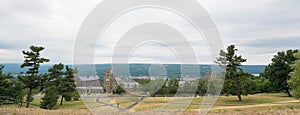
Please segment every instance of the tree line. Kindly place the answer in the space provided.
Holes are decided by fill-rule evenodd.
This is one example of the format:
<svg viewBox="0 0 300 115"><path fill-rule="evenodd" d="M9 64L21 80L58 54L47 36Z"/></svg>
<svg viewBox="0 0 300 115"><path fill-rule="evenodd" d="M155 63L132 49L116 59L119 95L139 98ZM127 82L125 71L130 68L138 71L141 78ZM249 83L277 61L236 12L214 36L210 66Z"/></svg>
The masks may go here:
<svg viewBox="0 0 300 115"><path fill-rule="evenodd" d="M224 84L221 94L229 95L236 95L239 101L242 101L242 95L252 94L259 93L277 93L282 92L286 93L290 97L294 96L299 99L300 89L300 73L299 75L300 69L300 54L299 50L293 50L281 51L276 54L272 59L272 63L268 64L263 72L258 76L254 76L249 73L244 72L240 67L242 66L242 63L248 60L242 57L242 56L237 54L238 49L233 45L227 46L227 51L220 50L220 57L215 61L220 64L226 65L226 70Z"/></svg>
<svg viewBox="0 0 300 115"><path fill-rule="evenodd" d="M26 103L26 107L29 107L31 102L34 100L33 95L42 94L41 102L39 106L46 109L52 109L55 107L58 100L60 97L60 105L63 105L63 100L67 101L78 100L80 96L79 95L75 88L74 74L77 70L61 63L53 65L52 67L48 69L48 73L41 74L39 71L40 65L48 62L51 60L41 57L41 52L46 48L35 46L31 46L28 51L22 51L24 57L24 61L20 68L25 68L28 70L15 77L9 73L7 74L3 73L4 66L0 64L0 103L22 103L25 98ZM268 64L263 72L258 76L254 76L251 74L243 71L242 66L248 60L237 54L238 49L233 45L229 45L225 51L221 50L220 55L215 62L218 64L226 66L226 71L223 73L225 76L223 88L221 92L222 95L236 95L239 101L243 101L242 97L249 94L264 93L283 92L287 94L287 96L293 96L300 99L300 54L299 50L290 50L278 52L272 59L272 63ZM154 80L154 83L163 84L159 90L152 90L158 87L154 85L140 88L143 90L150 92L151 96L176 96L178 89L180 89L179 84L179 80L175 78L170 78L165 81L161 79ZM203 78L200 78L193 82L187 82L183 84L181 92L185 94L203 95L208 94L213 94L213 87L208 93L207 91L210 81ZM114 93L125 93L122 87L118 86ZM141 84L145 84L149 82L148 78L143 80L135 80ZM196 89L198 90L191 90Z"/></svg>
<svg viewBox="0 0 300 115"><path fill-rule="evenodd" d="M60 105L63 105L63 100L68 101L75 100L75 101L79 100L79 95L76 89L74 72L78 70L73 69L68 66L61 63L53 65L52 67L48 69L48 73L40 74L39 69L41 64L49 62L51 60L41 57L41 52L46 48L37 46L31 46L29 51L22 51L24 57L24 61L20 67L26 69L26 72L22 72L16 77L15 77L9 73L5 75L3 72L4 66L0 64L0 92L4 92L0 94L0 102L5 103L9 103L22 104L25 99L26 107L30 107L30 103L34 100L33 96L38 94L43 96L40 103L40 108L48 109L52 109L55 107L58 100L60 97Z"/></svg>
<svg viewBox="0 0 300 115"><path fill-rule="evenodd" d="M158 97L162 97L160 96L167 97L180 96L184 96L201 95L202 96L206 94L207 87L207 83L205 79L200 78L196 80L191 81L187 81L180 87L179 81L181 81L177 78L169 78L165 80L162 78L158 78L152 81L151 80L149 79L136 79L134 80L140 84L138 87L136 86L128 90L131 90L139 92L149 92L149 95L147 96ZM125 87L121 82L120 86L117 87L114 93L117 94L125 93L126 91L122 89L122 86ZM150 83L149 83L150 81L152 82Z"/></svg>
<svg viewBox="0 0 300 115"><path fill-rule="evenodd" d="M299 50L293 50L281 51L276 54L272 59L272 63L266 66L264 71L258 76L255 76L250 73L244 72L242 68L244 62L248 61L240 55L236 54L238 50L235 45L229 45L224 52L224 50L220 50L219 57L216 59L215 63L226 66L226 71L222 74L225 75L224 84L220 95L225 95L227 96L232 95L236 95L239 101L243 101L242 96L247 96L248 94L267 93L274 93L283 92L287 94L287 96L295 96L297 99L300 98L300 54ZM174 96L179 89L179 80L175 78L171 78L167 80L160 79L154 80L153 86L142 87L141 89L146 89L143 91L150 91L151 96ZM208 85L213 81L204 80L206 78L199 78L196 82L192 83L184 83L181 89L184 89L180 92L187 94L202 95L215 93L213 86L209 92L207 92ZM164 82L159 91L153 92L156 86L155 82ZM149 82L149 79L141 79L136 81L140 84L144 84ZM125 91L119 86L115 92L116 93L124 93ZM197 88L196 92L191 91L191 89L194 89Z"/></svg>

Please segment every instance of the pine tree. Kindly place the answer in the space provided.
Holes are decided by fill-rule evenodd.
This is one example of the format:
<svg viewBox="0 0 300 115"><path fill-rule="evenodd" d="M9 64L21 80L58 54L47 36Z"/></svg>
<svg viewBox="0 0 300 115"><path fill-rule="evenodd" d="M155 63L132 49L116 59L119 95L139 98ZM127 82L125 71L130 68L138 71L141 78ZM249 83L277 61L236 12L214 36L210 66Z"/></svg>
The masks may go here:
<svg viewBox="0 0 300 115"><path fill-rule="evenodd" d="M19 76L18 79L23 82L24 86L29 89L28 94L27 92L26 103L27 103L26 107L28 108L30 103L30 98L32 98L32 90L40 86L40 79L39 74L38 76L40 64L47 62L49 62L49 59L43 58L40 57L40 53L43 49L44 51L44 47L32 46L30 47L30 51L24 51L22 52L24 56L25 59L23 65L22 63L21 68L28 67L28 70L27 70L25 75Z"/></svg>
<svg viewBox="0 0 300 115"><path fill-rule="evenodd" d="M64 67L65 66L61 63L53 65L50 69L49 67L48 71L49 73L46 85L48 87L54 87L59 88L62 82L62 81L64 74L64 70L63 72Z"/></svg>
<svg viewBox="0 0 300 115"><path fill-rule="evenodd" d="M77 90L76 90L72 93L72 97L74 101L78 101L80 97L80 96Z"/></svg>
<svg viewBox="0 0 300 115"><path fill-rule="evenodd" d="M23 84L19 81L15 79L12 75L8 73L8 74L3 73L4 66L2 65L0 65L0 103L4 102L4 103L8 102L12 103L17 101L15 100L19 100L24 96L22 92L23 88Z"/></svg>
<svg viewBox="0 0 300 115"><path fill-rule="evenodd" d="M239 101L242 101L242 99L241 95L245 95L249 92L246 91L246 84L250 81L248 77L249 77L249 75L248 73L244 73L240 66L242 66L241 62L246 62L246 59L242 58L242 56L238 56L235 52L239 50L235 48L235 45L231 45L227 47L227 52L226 52L222 50L220 52L220 57L218 58L217 59L216 63L224 65L226 65L226 71L224 84L222 92L224 94L228 94L237 95Z"/></svg>
<svg viewBox="0 0 300 115"><path fill-rule="evenodd" d="M58 96L57 88L53 87L48 88L45 92L45 94L43 98L41 98L41 100L40 107L44 109L48 109L50 110L54 108L56 104L59 97Z"/></svg>
<svg viewBox="0 0 300 115"><path fill-rule="evenodd" d="M60 106L62 106L63 102L64 97L66 101L70 101L72 99L72 95L75 90L76 87L75 82L74 70L73 69L68 67L69 66L66 66L65 76L66 77L62 78L62 81L59 87L60 92L59 90L60 93L61 91L61 97Z"/></svg>
<svg viewBox="0 0 300 115"><path fill-rule="evenodd" d="M48 71L49 73L47 79L45 81L45 85L44 83L46 90L46 94L47 92L50 88L55 91L55 95L53 94L51 94L52 96L59 97L63 92L61 88L61 86L63 82L63 78L65 73L64 74L63 68L64 70L64 65L61 63L53 65L50 69L49 67ZM47 103L44 103L42 109L43 107L47 109L45 106L47 106L47 104L51 104L53 104L48 101ZM51 101L55 101L56 104L57 100L53 100L55 99L51 100ZM50 106L52 105L49 105Z"/></svg>

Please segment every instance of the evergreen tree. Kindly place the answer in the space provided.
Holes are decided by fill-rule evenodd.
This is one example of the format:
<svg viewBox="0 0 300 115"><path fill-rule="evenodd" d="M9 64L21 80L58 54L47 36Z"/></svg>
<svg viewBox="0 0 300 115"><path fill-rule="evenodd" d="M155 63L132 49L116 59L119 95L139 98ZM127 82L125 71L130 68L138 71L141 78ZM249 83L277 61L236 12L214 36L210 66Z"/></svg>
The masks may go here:
<svg viewBox="0 0 300 115"><path fill-rule="evenodd" d="M60 106L62 106L63 101L64 97L66 101L71 101L72 97L72 93L76 90L75 87L76 89L75 80L74 71L73 69L68 67L67 65L66 67L65 75L62 79L62 82L60 84L59 89L58 87L60 94L61 92L61 97Z"/></svg>
<svg viewBox="0 0 300 115"><path fill-rule="evenodd" d="M62 79L64 74L63 69L64 69L64 65L60 63L54 65L50 68L48 70L49 73L47 75L43 82L44 82L43 85L45 94L43 98L42 99L40 107L46 109L52 109L55 105L57 101L59 96L62 92L59 89L62 82Z"/></svg>
<svg viewBox="0 0 300 115"><path fill-rule="evenodd" d="M294 54L298 52L297 50L289 50L285 52L278 52L277 55L274 56L272 60L272 63L267 66L261 76L268 78L271 84L270 85L272 91L278 92L285 91L291 98L290 88L288 84L288 79L289 81L290 77L289 73L293 71L293 70L290 65L297 59L294 56Z"/></svg>
<svg viewBox="0 0 300 115"><path fill-rule="evenodd" d="M25 106L28 108L30 103L30 99L32 96L32 90L40 86L40 79L39 74L38 76L40 64L47 62L49 62L49 59L44 58L40 57L40 53L43 49L44 51L44 47L32 46L30 47L30 51L24 51L22 52L24 56L25 59L23 65L22 63L21 68L27 67L28 69L24 75L18 77L19 80L22 81L26 89L27 87L29 90L27 94L26 101L27 105Z"/></svg>
<svg viewBox="0 0 300 115"><path fill-rule="evenodd" d="M7 90L11 91L10 92L9 94L11 98L12 98L16 101L22 101L24 96L25 96L24 90L24 86L23 83L15 78L12 78L11 80L11 84L9 88L8 86ZM14 102L17 103L19 102Z"/></svg>
<svg viewBox="0 0 300 115"><path fill-rule="evenodd" d="M52 67L48 69L49 75L47 79L45 85L46 89L46 93L50 88L55 91L55 97L59 97L58 96L63 94L64 89L61 89L64 84L63 83L63 79L64 79L63 77L65 73L63 70L64 69L64 65L60 63L58 64L56 64L52 66ZM46 106L46 104L52 104L49 102L47 103L46 103L42 106ZM58 100L53 100L55 99L51 100L52 101L58 102L56 101ZM54 96L54 94L51 95ZM62 99L63 101L63 96Z"/></svg>
<svg viewBox="0 0 300 115"><path fill-rule="evenodd" d="M295 54L295 56L297 59L293 65L291 66L294 70L289 74L291 77L288 83L292 90L292 94L294 95L296 99L299 99L300 97L300 53L296 53L298 54Z"/></svg>
<svg viewBox="0 0 300 115"><path fill-rule="evenodd" d="M65 74L63 70L64 69L64 65L61 63L53 65L50 69L49 67L48 71L49 73L46 85L46 87L53 87L51 86L58 88L59 88L62 82L63 75Z"/></svg>
<svg viewBox="0 0 300 115"><path fill-rule="evenodd" d="M12 86L11 85L11 82L12 76L5 74L3 74L3 72L4 66L2 65L0 65L0 93L1 91L0 96L6 97L10 95L10 90L9 92L8 87ZM3 102L2 98L1 99Z"/></svg>
<svg viewBox="0 0 300 115"><path fill-rule="evenodd" d="M2 65L0 65L0 97L0 103L3 102L17 103L16 100L21 100L24 95L23 92L23 84L12 76L11 74L4 74L3 72L4 66Z"/></svg>
<svg viewBox="0 0 300 115"><path fill-rule="evenodd" d="M53 109L56 104L59 97L58 98L58 93L56 88L55 87L52 87L48 88L45 92L45 94L43 98L41 98L41 100L40 107L44 109L49 109L49 110Z"/></svg>
<svg viewBox="0 0 300 115"><path fill-rule="evenodd" d="M224 94L228 94L237 95L239 101L242 101L242 99L241 95L246 95L248 92L245 91L246 85L249 80L248 76L249 74L243 72L243 71L240 67L242 62L246 62L246 59L242 58L242 56L238 56L235 52L239 50L235 48L235 45L231 45L227 47L227 52L226 52L222 50L220 52L220 57L218 58L217 59L216 63L224 65L226 65L226 70L224 84L222 92Z"/></svg>
<svg viewBox="0 0 300 115"><path fill-rule="evenodd" d="M77 90L76 90L72 93L72 97L74 101L78 101L80 97L80 96Z"/></svg>

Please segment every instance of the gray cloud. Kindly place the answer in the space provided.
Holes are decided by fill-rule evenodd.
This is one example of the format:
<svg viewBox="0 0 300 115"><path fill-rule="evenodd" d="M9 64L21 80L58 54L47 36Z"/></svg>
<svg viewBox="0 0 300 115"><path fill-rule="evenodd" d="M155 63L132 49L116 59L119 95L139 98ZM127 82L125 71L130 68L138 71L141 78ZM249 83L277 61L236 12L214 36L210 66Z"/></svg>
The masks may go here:
<svg viewBox="0 0 300 115"><path fill-rule="evenodd" d="M243 41L238 44L240 46L240 50L239 52L243 54L243 56L247 58L248 60L248 64L267 64L271 62L271 58L278 52L281 51L285 51L291 49L299 49L300 47L300 42L297 42L300 40L300 36L293 36L289 37L276 37L264 38L260 38L248 40Z"/></svg>
<svg viewBox="0 0 300 115"><path fill-rule="evenodd" d="M247 41L243 43L240 44L248 47L259 48L263 48L270 49L268 48L280 49L285 48L283 49L292 48L300 48L300 36L295 36L291 37L285 36L287 37L276 37L264 38L258 39Z"/></svg>
<svg viewBox="0 0 300 115"><path fill-rule="evenodd" d="M41 45L47 47L44 53L46 57L51 58L53 63L62 62L67 63L71 63L74 43L77 33L82 21L88 13L99 1L95 0L83 1L85 0L53 0L49 1L35 0L0 0L0 51L3 49L0 53L0 62L19 62L22 58L20 52L27 49L32 44ZM233 0L219 1L221 0L198 0L207 10L219 28L226 45L235 44L240 48L240 52L246 57L251 57L248 64L267 64L272 56L278 51L289 49L295 49L300 47L300 9L300 0L253 0L249 1ZM113 47L108 41L107 44L102 44L99 48L103 49L98 55L96 51L96 58L103 57L95 61L109 60L110 54L109 50ZM167 59L173 56L156 53L152 60L161 61L168 61ZM148 58L153 54L140 53L136 55L140 60ZM197 48L201 48L205 45L204 42L194 41ZM170 44L182 47L180 41L174 41ZM206 55L198 58L204 59ZM155 45L147 47L149 48L154 47ZM157 37L154 32L153 37ZM159 47L154 49L159 51ZM137 36L143 37L143 34ZM156 57L163 57L160 59Z"/></svg>

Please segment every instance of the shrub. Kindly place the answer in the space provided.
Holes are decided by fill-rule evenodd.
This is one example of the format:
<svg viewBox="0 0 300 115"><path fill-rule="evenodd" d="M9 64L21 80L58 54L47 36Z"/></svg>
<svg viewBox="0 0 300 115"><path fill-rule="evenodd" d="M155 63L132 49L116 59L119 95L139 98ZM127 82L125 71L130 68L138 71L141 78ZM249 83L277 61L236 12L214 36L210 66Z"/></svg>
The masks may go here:
<svg viewBox="0 0 300 115"><path fill-rule="evenodd" d="M49 109L49 110L53 109L57 102L58 98L58 94L56 88L52 87L48 89L47 89L43 98L41 98L41 102L40 107L44 109Z"/></svg>

